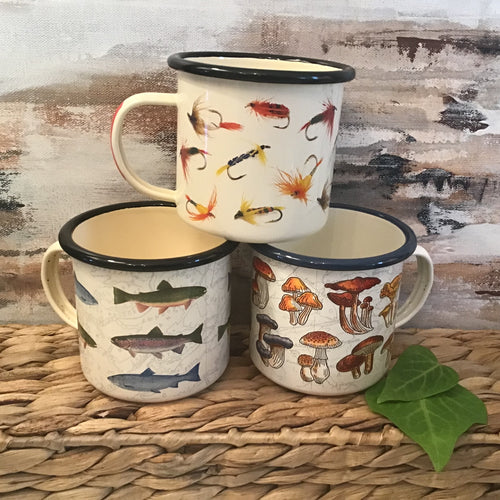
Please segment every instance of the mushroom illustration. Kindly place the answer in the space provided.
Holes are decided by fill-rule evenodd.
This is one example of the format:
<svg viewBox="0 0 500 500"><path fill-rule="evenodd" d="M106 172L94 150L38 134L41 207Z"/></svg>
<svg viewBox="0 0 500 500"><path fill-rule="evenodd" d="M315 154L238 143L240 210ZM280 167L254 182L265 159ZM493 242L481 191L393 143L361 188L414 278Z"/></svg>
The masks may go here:
<svg viewBox="0 0 500 500"><path fill-rule="evenodd" d="M361 375L360 367L365 361L365 357L359 355L349 354L343 358L337 363L336 368L339 372L351 372L354 379L358 379Z"/></svg>
<svg viewBox="0 0 500 500"><path fill-rule="evenodd" d="M303 307L302 311L298 314L298 323L301 325L305 325L308 319L310 314L313 309L318 310L322 309L323 306L317 295L309 291L303 293L297 297L296 302Z"/></svg>
<svg viewBox="0 0 500 500"><path fill-rule="evenodd" d="M371 305L372 300L373 300L371 296L368 296L363 299L363 302L359 306L362 312L360 318L361 323L370 330L374 328L371 321L372 312L374 308Z"/></svg>
<svg viewBox="0 0 500 500"><path fill-rule="evenodd" d="M299 295L309 290L305 284L300 278L296 277L289 277L286 281L281 287L282 291L287 293L291 293L294 299Z"/></svg>
<svg viewBox="0 0 500 500"><path fill-rule="evenodd" d="M392 354L391 350L394 339L394 333L391 333L391 334L386 341L382 347L381 352L382 353L387 352L386 359L386 366L388 367L390 363Z"/></svg>
<svg viewBox="0 0 500 500"><path fill-rule="evenodd" d="M380 313L379 316L382 315L383 316L387 326L392 325L393 321L394 322L396 310L396 300L399 289L401 282L402 275L400 274L395 276L392 281L384 284L380 293L380 298L388 297L390 301L387 312L384 307L384 314Z"/></svg>
<svg viewBox="0 0 500 500"><path fill-rule="evenodd" d="M306 382L310 382L314 380L311 374L311 369L314 360L313 357L307 354L300 354L297 359L298 364L301 366L300 373L301 378Z"/></svg>
<svg viewBox="0 0 500 500"><path fill-rule="evenodd" d="M255 273L254 279L255 283L252 283L252 302L261 309L265 308L269 300L269 295L268 282L274 282L276 278L274 273L270 266L258 257L255 256L252 263Z"/></svg>
<svg viewBox="0 0 500 500"><path fill-rule="evenodd" d="M289 312L290 317L289 321L291 325L296 325L298 321L298 314L301 310L300 305L296 302L292 296L288 294L284 294L279 304L279 309Z"/></svg>
<svg viewBox="0 0 500 500"><path fill-rule="evenodd" d="M256 348L265 366L269 366L269 361L272 355L271 353L271 349L263 342L261 340L257 340L256 343Z"/></svg>
<svg viewBox="0 0 500 500"><path fill-rule="evenodd" d="M355 335L361 333L355 330L350 324L346 314L346 308L352 308L354 301L354 295L348 292L341 293L337 293L329 292L327 296L334 304L339 306L339 319L341 328L347 333Z"/></svg>
<svg viewBox="0 0 500 500"><path fill-rule="evenodd" d="M385 324L385 325L388 329L391 325L390 321L391 309L392 309L391 304L387 304L378 315L383 317Z"/></svg>
<svg viewBox="0 0 500 500"><path fill-rule="evenodd" d="M375 335L364 340L355 346L352 351L352 354L365 357L365 364L364 373L368 374L372 371L373 365L374 352L383 344L384 340L383 336L379 335Z"/></svg>
<svg viewBox="0 0 500 500"><path fill-rule="evenodd" d="M276 369L280 368L284 363L285 359L285 355L286 349L290 349L293 345L293 341L286 337L282 337L276 334L266 333L263 337L264 342L270 347L271 356L269 359L269 366Z"/></svg>
<svg viewBox="0 0 500 500"><path fill-rule="evenodd" d="M315 353L313 357L313 363L311 367L311 374L315 382L319 384L323 383L330 376L330 371L327 362L327 357L326 350L338 347L343 343L338 338L324 331L312 331L300 338L300 342L304 345L315 348Z"/></svg>
<svg viewBox="0 0 500 500"><path fill-rule="evenodd" d="M345 280L333 283L326 283L325 287L329 288L336 291L342 291L351 293L354 298L350 313L350 323L352 327L356 332L361 334L367 332L371 329L364 326L359 319L357 311L358 307L358 298L360 293L380 283L380 279L373 277L359 277L359 276L349 280Z"/></svg>
<svg viewBox="0 0 500 500"><path fill-rule="evenodd" d="M256 319L259 324L258 340L263 343L263 338L266 333L271 333L271 330L275 330L279 327L276 321L266 314L256 314Z"/></svg>

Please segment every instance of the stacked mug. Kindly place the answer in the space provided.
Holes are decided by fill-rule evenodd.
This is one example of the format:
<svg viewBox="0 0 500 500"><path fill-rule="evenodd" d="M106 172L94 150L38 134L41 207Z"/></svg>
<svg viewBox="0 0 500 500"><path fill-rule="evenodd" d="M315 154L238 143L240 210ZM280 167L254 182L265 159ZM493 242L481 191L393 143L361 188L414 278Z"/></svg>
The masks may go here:
<svg viewBox="0 0 500 500"><path fill-rule="evenodd" d="M374 210L329 202L344 83L354 79L354 69L344 64L314 59L268 54L192 52L171 55L167 63L178 72L178 93L140 93L127 98L115 113L111 134L112 153L119 170L129 185L156 201L126 203L98 208L75 217L62 227L58 241L48 248L42 263L42 282L50 304L65 322L78 329L82 370L89 382L106 394L130 401L151 402L174 400L197 393L216 381L226 368L229 358L230 284L230 255L240 241L251 245L248 299L251 312L249 344L252 361L265 376L282 386L304 393L330 396L358 392L377 382L388 370L394 331L417 313L428 296L433 280L433 263L408 226L392 216ZM176 106L177 110L177 157L175 190L151 184L141 177L127 157L121 136L127 113L139 106ZM59 282L58 265L63 252L73 259L76 309L68 299ZM417 259L417 279L403 306L397 307L403 263L413 255Z"/></svg>

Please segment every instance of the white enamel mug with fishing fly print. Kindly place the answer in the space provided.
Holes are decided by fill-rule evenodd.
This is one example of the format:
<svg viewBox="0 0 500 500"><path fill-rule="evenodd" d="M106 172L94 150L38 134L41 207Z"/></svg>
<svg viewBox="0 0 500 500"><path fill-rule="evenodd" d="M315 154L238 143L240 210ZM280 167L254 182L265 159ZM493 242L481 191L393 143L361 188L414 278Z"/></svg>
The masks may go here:
<svg viewBox="0 0 500 500"><path fill-rule="evenodd" d="M175 202L181 218L200 229L232 240L246 242L271 242L304 236L320 229L326 222L332 181L336 139L338 131L344 83L354 78L354 70L347 65L322 60L263 54L195 52L174 54L168 60L170 66L178 71L178 90L177 94L159 93L144 93L131 96L118 108L112 125L111 142L114 159L124 178L137 190L153 198ZM133 109L145 105L176 106L178 111L176 189L151 185L137 173L137 166L128 159L123 142L123 128L127 114Z"/></svg>
<svg viewBox="0 0 500 500"><path fill-rule="evenodd" d="M311 394L331 396L358 392L376 383L386 372L389 366L395 329L410 320L421 308L430 292L433 280L433 265L428 253L417 243L415 235L409 226L394 217L373 210L337 204L330 207L328 223L316 234L289 242L252 245L252 270L250 351L253 362L262 373L275 382L296 391ZM417 259L417 279L406 301L398 308L398 299L403 273L403 263L412 256Z"/></svg>
<svg viewBox="0 0 500 500"><path fill-rule="evenodd" d="M42 283L48 299L54 310L64 321L78 330L82 371L89 382L105 394L124 400L143 402L157 402L179 399L199 392L217 380L226 368L229 358L229 337L230 293L229 288L230 254L237 244L202 232L184 223L178 216L172 203L153 201L118 204L91 210L72 219L64 225L59 233L59 240L46 251L42 263ZM61 287L58 270L60 257L63 251L71 256L74 275L76 309L70 302Z"/></svg>

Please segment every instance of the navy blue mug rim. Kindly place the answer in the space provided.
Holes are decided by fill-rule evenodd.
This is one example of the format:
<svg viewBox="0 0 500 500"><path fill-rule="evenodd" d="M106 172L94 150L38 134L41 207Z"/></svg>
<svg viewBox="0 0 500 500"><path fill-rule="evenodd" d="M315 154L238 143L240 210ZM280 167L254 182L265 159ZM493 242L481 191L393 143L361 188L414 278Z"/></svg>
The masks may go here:
<svg viewBox="0 0 500 500"><path fill-rule="evenodd" d="M368 257L358 258L342 258L338 259L328 258L321 258L299 254L278 248L280 242L271 244L261 243L257 244L253 243L249 245L253 250L265 256L284 263L300 267L323 270L340 271L344 271L367 270L391 266L399 263L405 260L413 254L417 246L417 239L413 230L405 223L399 219L389 214L373 209L340 203L331 203L329 208L337 208L369 214L385 220L393 224L401 230L405 239L404 243L397 249L388 253ZM315 235L310 235L309 238L313 237Z"/></svg>
<svg viewBox="0 0 500 500"><path fill-rule="evenodd" d="M170 67L177 70L198 75L225 79L266 83L295 84L320 84L343 83L355 79L355 70L349 65L337 62L306 57L278 54L242 52L212 51L196 51L194 52L180 52L170 55L167 60ZM222 61L218 64L199 61L192 59L204 57L249 58L303 62L332 67L332 71L303 71L262 69L243 67L225 66Z"/></svg>
<svg viewBox="0 0 500 500"><path fill-rule="evenodd" d="M140 272L169 271L196 267L216 261L228 255L238 246L238 242L227 240L215 247L202 252L179 257L156 259L136 259L111 256L98 253L83 247L76 243L73 238L73 233L78 226L87 220L106 213L132 208L155 207L176 207L175 203L163 201L154 200L150 201L138 201L118 203L95 208L84 212L72 218L61 227L58 237L59 244L66 253L77 260L95 266L110 269Z"/></svg>

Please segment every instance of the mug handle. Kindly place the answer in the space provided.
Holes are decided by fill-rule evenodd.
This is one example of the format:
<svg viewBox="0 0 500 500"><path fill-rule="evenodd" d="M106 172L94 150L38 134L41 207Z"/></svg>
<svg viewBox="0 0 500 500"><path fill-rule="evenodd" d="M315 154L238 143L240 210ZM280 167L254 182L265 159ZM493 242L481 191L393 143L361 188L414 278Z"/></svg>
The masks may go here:
<svg viewBox="0 0 500 500"><path fill-rule="evenodd" d="M413 289L405 302L398 310L396 314L397 321L394 328L398 328L415 316L422 307L431 291L434 276L433 269L433 263L427 251L418 244L413 255L417 260L417 277Z"/></svg>
<svg viewBox="0 0 500 500"><path fill-rule="evenodd" d="M138 176L128 161L124 151L122 139L124 121L127 114L133 109L140 106L150 105L177 106L179 100L177 94L150 92L146 92L133 95L124 100L116 111L112 122L111 131L111 150L116 165L118 169L127 182L138 191L154 199L166 201L175 202L177 191L170 189L159 187L149 183Z"/></svg>
<svg viewBox="0 0 500 500"><path fill-rule="evenodd" d="M43 288L49 302L54 310L64 322L76 329L78 328L77 315L75 307L71 303L66 296L61 285L59 273L59 263L60 255L63 251L58 242L55 242L48 248L44 254L41 267L41 279Z"/></svg>

